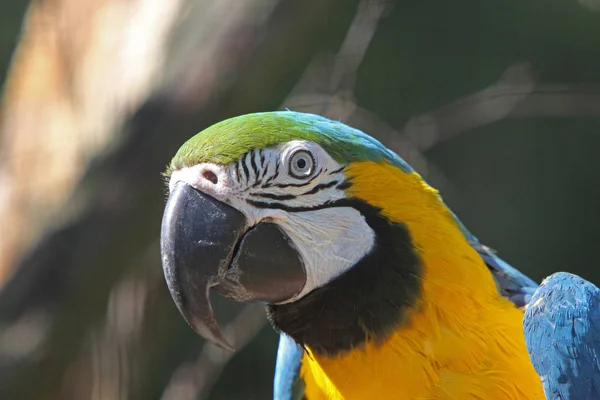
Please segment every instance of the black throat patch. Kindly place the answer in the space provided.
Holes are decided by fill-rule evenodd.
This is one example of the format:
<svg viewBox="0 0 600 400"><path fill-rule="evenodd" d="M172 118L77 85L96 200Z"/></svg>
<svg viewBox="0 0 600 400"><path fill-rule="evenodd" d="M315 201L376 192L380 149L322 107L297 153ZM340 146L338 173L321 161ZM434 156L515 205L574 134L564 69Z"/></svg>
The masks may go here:
<svg viewBox="0 0 600 400"><path fill-rule="evenodd" d="M299 300L288 304L267 306L267 312L270 320L275 327L286 333L302 346L309 346L315 353L331 356L336 355L362 345L368 340L378 342L385 340L396 328L408 323L408 313L415 304L422 291L422 263L412 243L409 231L403 224L392 222L380 214L380 210L357 198L331 202L330 207L353 207L363 215L367 223L375 233L375 242L373 248L358 263L324 286L314 290Z"/></svg>

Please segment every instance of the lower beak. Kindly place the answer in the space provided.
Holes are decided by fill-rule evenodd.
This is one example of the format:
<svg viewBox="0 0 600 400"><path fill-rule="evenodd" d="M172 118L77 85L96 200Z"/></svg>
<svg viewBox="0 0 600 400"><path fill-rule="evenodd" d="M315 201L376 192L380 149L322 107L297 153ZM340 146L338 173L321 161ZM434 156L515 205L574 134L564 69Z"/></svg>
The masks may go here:
<svg viewBox="0 0 600 400"><path fill-rule="evenodd" d="M164 272L169 290L181 314L198 334L225 349L234 350L222 333L215 318L209 298L209 289L213 288L222 295L237 301L247 302L256 301L271 303L279 303L290 299L299 293L305 285L306 277L303 261L287 235L275 223L261 223L250 228L246 218L242 213L183 182L178 182L170 194L163 217L161 236L161 253Z"/></svg>

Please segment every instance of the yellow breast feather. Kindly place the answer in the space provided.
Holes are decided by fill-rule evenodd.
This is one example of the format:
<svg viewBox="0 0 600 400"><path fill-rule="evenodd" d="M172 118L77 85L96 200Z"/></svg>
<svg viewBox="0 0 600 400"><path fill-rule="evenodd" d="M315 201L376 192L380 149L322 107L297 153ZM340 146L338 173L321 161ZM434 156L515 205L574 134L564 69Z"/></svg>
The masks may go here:
<svg viewBox="0 0 600 400"><path fill-rule="evenodd" d="M468 243L453 217L441 200L437 192L426 184L417 173L406 173L386 163L360 162L349 166L346 171L353 183L348 191L349 195L358 197L379 208L390 220L403 223L409 230L413 243L423 262L423 291L417 305L413 308L409 323L399 328L382 343L368 342L363 346L334 357L321 356L310 351L304 356L301 373L306 385L306 395L309 400L326 399L466 399L493 400L544 399L541 382L530 361L525 345L522 323L523 312L499 295L493 278L479 255Z"/></svg>

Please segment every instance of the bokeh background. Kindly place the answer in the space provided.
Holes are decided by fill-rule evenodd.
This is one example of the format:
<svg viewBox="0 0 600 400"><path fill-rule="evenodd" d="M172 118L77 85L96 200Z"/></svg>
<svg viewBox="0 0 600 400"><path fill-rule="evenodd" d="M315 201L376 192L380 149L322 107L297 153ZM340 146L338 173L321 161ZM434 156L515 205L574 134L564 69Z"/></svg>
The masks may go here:
<svg viewBox="0 0 600 400"><path fill-rule="evenodd" d="M468 227L509 262L538 280L559 269L573 272L600 283L597 252L600 235L600 157L600 0L505 0L501 1L237 0L4 0L0 8L0 74L4 78L0 128L0 399L165 399L270 399L277 339L259 307L216 300L219 317L239 352L231 355L206 344L184 323L167 292L161 269L158 238L166 191L160 174L183 141L216 121L244 113L286 108L317 113L346 122L377 137L405 158L435 186Z"/></svg>

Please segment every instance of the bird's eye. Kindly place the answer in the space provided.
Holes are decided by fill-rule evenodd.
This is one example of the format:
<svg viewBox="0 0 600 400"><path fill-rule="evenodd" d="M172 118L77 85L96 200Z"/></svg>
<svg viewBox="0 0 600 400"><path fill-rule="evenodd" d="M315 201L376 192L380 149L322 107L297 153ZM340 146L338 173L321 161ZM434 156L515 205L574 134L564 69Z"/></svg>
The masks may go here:
<svg viewBox="0 0 600 400"><path fill-rule="evenodd" d="M299 150L292 154L289 160L289 172L294 178L301 179L308 177L313 173L315 163L314 158L311 153L305 150Z"/></svg>

